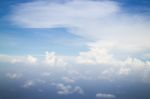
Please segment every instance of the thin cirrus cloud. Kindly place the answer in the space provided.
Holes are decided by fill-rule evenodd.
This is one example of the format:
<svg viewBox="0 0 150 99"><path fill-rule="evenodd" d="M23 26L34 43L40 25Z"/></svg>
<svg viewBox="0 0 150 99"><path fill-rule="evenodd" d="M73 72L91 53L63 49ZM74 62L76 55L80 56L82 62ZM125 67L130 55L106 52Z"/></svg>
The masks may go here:
<svg viewBox="0 0 150 99"><path fill-rule="evenodd" d="M36 1L25 3L19 4L14 7L10 16L10 20L15 24L21 27L32 28L51 28L62 27L67 28L70 33L77 35L88 40L93 41L98 45L102 43L103 43L103 47L106 47L105 42L113 43L113 46L109 46L109 48L114 48L117 50L125 51L130 52L136 52L148 50L150 49L149 42L150 30L149 28L150 22L147 16L136 14L129 14L123 10L122 5L117 2L108 0L104 1L95 1L87 0L89 1L80 0L76 1L74 0L72 1L67 1L64 3L56 3L48 1Z"/></svg>

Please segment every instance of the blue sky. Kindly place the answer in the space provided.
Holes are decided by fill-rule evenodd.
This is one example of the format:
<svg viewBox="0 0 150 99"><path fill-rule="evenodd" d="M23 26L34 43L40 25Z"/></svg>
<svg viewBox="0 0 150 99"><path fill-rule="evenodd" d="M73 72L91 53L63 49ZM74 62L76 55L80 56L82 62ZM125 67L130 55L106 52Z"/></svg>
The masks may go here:
<svg viewBox="0 0 150 99"><path fill-rule="evenodd" d="M1 0L0 3L0 74L0 81L2 81L0 85L0 99L36 99L47 99L51 98L56 99L111 99L149 99L150 97L149 93L150 89L150 34L150 0Z"/></svg>

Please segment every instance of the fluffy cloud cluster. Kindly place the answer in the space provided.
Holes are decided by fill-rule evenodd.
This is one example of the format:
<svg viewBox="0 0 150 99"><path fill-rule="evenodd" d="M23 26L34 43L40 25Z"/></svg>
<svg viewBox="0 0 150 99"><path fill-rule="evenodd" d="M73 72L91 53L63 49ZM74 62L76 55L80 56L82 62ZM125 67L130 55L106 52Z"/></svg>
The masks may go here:
<svg viewBox="0 0 150 99"><path fill-rule="evenodd" d="M62 77L62 80L67 83L74 83L75 81L73 79L66 77Z"/></svg>
<svg viewBox="0 0 150 99"><path fill-rule="evenodd" d="M17 79L21 78L22 74L14 73L7 73L6 76L11 79Z"/></svg>
<svg viewBox="0 0 150 99"><path fill-rule="evenodd" d="M48 53L50 52L45 52L45 55L42 55L45 57L42 57L42 60L38 59L40 57L31 56L33 55L21 56L14 56L4 55L0 55L0 60L1 58L0 62L6 62L15 64L19 63L26 64L35 65L42 64L50 66L64 66L68 63L65 62L65 57L61 56L55 54L55 52L52 52Z"/></svg>
<svg viewBox="0 0 150 99"><path fill-rule="evenodd" d="M58 91L57 93L61 95L66 95L74 93L83 94L84 94L84 93L83 89L78 86L72 87L74 86L69 85L65 85L61 83L59 84L52 84L55 85L57 87Z"/></svg>
<svg viewBox="0 0 150 99"><path fill-rule="evenodd" d="M29 88L35 85L35 83L31 80L27 81L26 81L22 87L25 88Z"/></svg>
<svg viewBox="0 0 150 99"><path fill-rule="evenodd" d="M85 52L80 52L79 56L77 58L77 62L83 64L94 64L92 65L97 64L103 64L107 63L108 64L113 62L114 61L111 54L108 53L107 49L101 48L91 48L89 51Z"/></svg>
<svg viewBox="0 0 150 99"><path fill-rule="evenodd" d="M144 61L140 59L133 57L127 57L123 59L117 58L107 49L99 47L92 47L90 46L88 51L86 51L79 53L79 55L69 58L69 55L67 59L65 56L57 55L53 52L46 52L46 56L45 54L42 60L42 58L38 59L39 58L33 58L31 55L26 57L27 58L17 57L17 60L22 60L13 62L13 64L17 64L15 63L20 62L23 64L29 64L30 62L30 66L34 63L34 67L36 64L36 66L44 69L48 67L47 66L51 67L54 69L63 69L60 67L66 67L60 72L63 72L63 75L61 76L60 77L63 82L67 84L72 83L74 83L76 79L105 79L110 80L118 78L126 77L130 78L130 76L134 77L135 79L137 78L142 81L147 82L149 82L150 61ZM51 72L46 72L46 71L42 73L43 78L44 77L48 77L52 75ZM16 60L16 57L10 56L8 58L10 63L12 63L12 61L12 60ZM12 78L16 78L19 77L15 74L10 75L9 73L8 77ZM69 77L64 75L65 72L68 72ZM5 58L9 56L4 56L3 54L4 60L1 56L4 62ZM35 63L32 61L39 60ZM55 71L55 70L53 71L57 73L60 71ZM30 61L28 60L27 62L27 59L30 59ZM5 61L5 62L9 62L8 61Z"/></svg>
<svg viewBox="0 0 150 99"><path fill-rule="evenodd" d="M115 57L115 54L112 53L110 49L97 46L89 46L89 50L88 51L80 52L78 56L76 58L76 62L80 64L94 65L99 64L115 65L124 66L128 65L137 66L137 67L141 66L141 67L145 65L150 65L149 62L150 61L143 61L137 58L131 57L125 57L125 59L120 59Z"/></svg>
<svg viewBox="0 0 150 99"><path fill-rule="evenodd" d="M99 73L100 71L101 73L98 78L101 79L106 79L110 80L115 78L116 77L121 77L125 76L129 77L133 75L137 74L138 76L134 76L135 78L139 76L140 78L141 80L150 81L142 78L148 77L149 73L147 72L150 71L150 61L144 61L140 59L133 57L126 57L123 59L118 58L112 53L108 49L100 47L90 46L89 49L89 51L81 52L80 52L79 56L76 57L76 61L78 64L90 66L94 66L93 69L95 72L94 68L99 69Z"/></svg>
<svg viewBox="0 0 150 99"><path fill-rule="evenodd" d="M46 52L46 54L45 58L44 63L47 64L51 66L62 66L66 65L65 60L64 62L64 58L59 57L61 56L56 56L55 52L50 52L52 53Z"/></svg>
<svg viewBox="0 0 150 99"><path fill-rule="evenodd" d="M0 62L4 62L17 63L26 63L35 64L37 62L37 58L33 56L29 55L25 56L16 56L4 55L0 55Z"/></svg>

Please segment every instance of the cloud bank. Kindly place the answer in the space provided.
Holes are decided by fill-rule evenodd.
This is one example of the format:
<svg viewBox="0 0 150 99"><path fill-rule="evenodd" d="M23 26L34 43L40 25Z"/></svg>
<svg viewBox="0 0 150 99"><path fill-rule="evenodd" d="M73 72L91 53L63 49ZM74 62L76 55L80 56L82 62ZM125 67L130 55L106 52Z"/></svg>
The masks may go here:
<svg viewBox="0 0 150 99"><path fill-rule="evenodd" d="M43 57L37 58L39 57L34 57L34 59L38 60L33 65L33 62L27 61L25 57L18 56L1 56L2 59L4 58L6 60L1 60L0 62L3 63L10 65L17 65L15 66L21 65L25 66L26 69L33 69L33 71L37 69L42 72L41 76L44 77L48 77L52 75L51 72L46 71L49 70L54 70L52 71L56 74L53 74L60 78L66 84L72 84L76 82L76 80L80 79L84 79L89 80L87 79L96 80L108 80L108 81L127 78L127 80L132 79L132 80L136 80L142 82L150 82L149 80L150 70L150 61L144 60L139 59L134 57L128 57L124 59L116 58L113 54L109 52L105 49L98 48L92 49L94 48L90 49L86 52L82 52L78 55L73 57L71 56L65 57L67 56L59 55L55 55L54 52L47 52ZM7 74L7 77L14 79L19 77L21 77L15 74ZM22 60L18 62L13 62L11 61L17 58L17 60ZM22 66L18 67L21 68ZM67 74L67 75L64 74L68 73ZM30 57L32 56L31 54ZM62 61L57 61L60 60Z"/></svg>

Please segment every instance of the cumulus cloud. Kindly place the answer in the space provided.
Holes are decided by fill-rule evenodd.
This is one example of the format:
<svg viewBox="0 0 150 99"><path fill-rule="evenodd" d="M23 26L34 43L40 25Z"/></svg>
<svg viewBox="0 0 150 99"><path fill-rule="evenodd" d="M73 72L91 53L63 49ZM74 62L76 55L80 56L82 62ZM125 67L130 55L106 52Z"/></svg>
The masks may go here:
<svg viewBox="0 0 150 99"><path fill-rule="evenodd" d="M150 53L146 53L145 55L144 53L144 57L148 58L149 60L150 56Z"/></svg>
<svg viewBox="0 0 150 99"><path fill-rule="evenodd" d="M34 58L30 56L24 57L16 57L4 55L3 55L0 57L4 60L0 60L6 62L9 60L10 64L14 59L20 60L12 63L19 63L23 65L28 66L28 65L33 66L30 64L34 64L34 66L42 68L41 70L46 70L46 71L39 73L42 75L40 76L49 77L52 75L61 75L59 78L66 84L71 84L80 79L89 80L97 79L98 80L108 80L110 81L124 77L128 77L129 78L133 77L133 79L137 79L140 81L149 82L150 61L146 60L142 60L134 57L127 57L123 59L118 58L114 57L114 54L113 54L107 49L99 47L91 47L91 45L89 49L90 50L81 52L78 56L74 56L71 61L66 59L64 61L64 56L57 55L53 52L49 53L47 51L46 55L42 55L45 57L41 57L40 60L38 58L38 64L33 63L35 62ZM16 79L20 77L18 74L7 74L7 78L8 77L12 79ZM53 66L54 71L47 71L47 66ZM62 70L58 67L65 66L65 68L66 69ZM59 69L62 71L55 71L55 69ZM29 57L30 61L26 59L28 59ZM63 73L62 75L58 73ZM68 73L67 74L67 75L64 74Z"/></svg>
<svg viewBox="0 0 150 99"><path fill-rule="evenodd" d="M14 64L18 63L25 64L37 65L40 64L52 66L58 66L62 67L60 66L65 66L67 63L65 56L57 55L56 56L55 52L45 52L45 55L42 55L45 57L42 57L42 60L38 60L39 56L38 58L34 56L30 55L24 56L18 56L4 55L0 55L0 62L6 62Z"/></svg>
<svg viewBox="0 0 150 99"><path fill-rule="evenodd" d="M130 68L122 68L119 70L119 74L122 75L128 75L130 71Z"/></svg>
<svg viewBox="0 0 150 99"><path fill-rule="evenodd" d="M148 60L142 60L138 58L132 57L126 57L122 59L122 58L115 57L115 54L114 54L109 50L105 48L94 46L89 46L89 50L88 51L80 52L78 56L75 58L75 62L76 60L77 64L79 64L83 66L87 66L89 68L88 66L90 66L94 67L89 70L91 70L90 75L91 76L92 74L96 74L98 79L106 79L111 81L111 80L123 77L124 76L130 78L130 76L137 78L140 80L144 79L143 78L147 78L149 74L145 72L149 71L150 68L149 67L150 65ZM101 73L96 73L99 72ZM137 75L139 76L134 76ZM143 80L145 80L146 82L146 79ZM147 80L148 81L148 78Z"/></svg>
<svg viewBox="0 0 150 99"><path fill-rule="evenodd" d="M103 64L107 63L108 64L112 62L113 60L112 55L108 53L107 49L101 48L90 48L90 50L86 52L80 52L78 57L76 58L77 62L77 63L86 64Z"/></svg>
<svg viewBox="0 0 150 99"><path fill-rule="evenodd" d="M76 93L80 94L84 94L84 93L83 89L78 86L72 87L74 86L69 85L65 85L61 83L57 84L53 84L57 87L58 91L57 93L61 95L66 95Z"/></svg>
<svg viewBox="0 0 150 99"><path fill-rule="evenodd" d="M84 94L84 92L82 88L78 86L77 85L74 89L74 92L76 92L80 94Z"/></svg>
<svg viewBox="0 0 150 99"><path fill-rule="evenodd" d="M30 80L28 81L26 81L22 87L25 88L29 88L35 85L34 81Z"/></svg>
<svg viewBox="0 0 150 99"><path fill-rule="evenodd" d="M28 54L27 59L29 62L29 63L34 64L37 62L37 58L30 55L29 56Z"/></svg>
<svg viewBox="0 0 150 99"><path fill-rule="evenodd" d="M40 75L45 76L50 76L52 74L48 72L44 72Z"/></svg>
<svg viewBox="0 0 150 99"><path fill-rule="evenodd" d="M0 55L0 62L10 62L14 59L10 56L8 55Z"/></svg>
<svg viewBox="0 0 150 99"><path fill-rule="evenodd" d="M73 83L76 82L72 79L68 77L62 77L62 80L67 83Z"/></svg>
<svg viewBox="0 0 150 99"><path fill-rule="evenodd" d="M89 50L88 51L80 52L78 56L75 59L78 64L93 65L103 64L112 65L116 65L123 66L130 65L134 66L141 67L145 65L149 65L149 61L143 61L137 58L133 57L126 57L123 59L121 59L114 56L116 55L112 53L110 49L105 48L97 46L89 46Z"/></svg>
<svg viewBox="0 0 150 99"><path fill-rule="evenodd" d="M149 27L150 23L149 19L146 16L137 14L135 15L126 13L123 9L120 4L115 1L107 0L91 1L93 0L73 0L71 1L67 1L64 3L57 3L46 1L36 1L25 3L23 3L16 5L12 11L12 15L10 15L10 18L13 23L22 27L33 28L51 28L62 27L67 28L69 32L79 36L83 38L97 42L100 42L101 46L106 46L107 44L103 42L112 42L114 46L110 45L114 48L122 51L133 52L137 52L141 51L148 50L150 49L149 43L150 41L149 37L150 35L150 31Z"/></svg>
<svg viewBox="0 0 150 99"><path fill-rule="evenodd" d="M0 62L5 62L12 63L16 64L14 63L23 63L32 64L32 65L37 63L38 62L37 58L31 55L23 56L18 56L4 55L0 55Z"/></svg>
<svg viewBox="0 0 150 99"><path fill-rule="evenodd" d="M112 94L102 93L97 93L96 96L96 98L105 99L109 99L116 98L116 96Z"/></svg>
<svg viewBox="0 0 150 99"><path fill-rule="evenodd" d="M50 52L52 53L46 52L44 63L51 66L65 66L66 64L65 60L63 60L65 59L61 57L56 55L55 52Z"/></svg>
<svg viewBox="0 0 150 99"><path fill-rule="evenodd" d="M22 77L22 74L14 73L7 73L6 76L11 79L18 79Z"/></svg>
<svg viewBox="0 0 150 99"><path fill-rule="evenodd" d="M37 58L31 55L27 55L29 56L8 56L11 57L11 62L14 63L22 63L35 64L37 63Z"/></svg>

